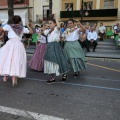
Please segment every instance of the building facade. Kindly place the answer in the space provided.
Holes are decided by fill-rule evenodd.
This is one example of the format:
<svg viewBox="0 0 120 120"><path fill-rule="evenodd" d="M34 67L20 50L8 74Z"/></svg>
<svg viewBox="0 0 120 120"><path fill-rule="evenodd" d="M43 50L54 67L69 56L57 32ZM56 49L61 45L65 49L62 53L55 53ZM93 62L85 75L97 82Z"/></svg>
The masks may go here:
<svg viewBox="0 0 120 120"><path fill-rule="evenodd" d="M115 24L116 22L120 22L120 0L83 0L83 4L82 5L82 0L62 0L61 11L60 19L63 20L65 20L69 18L70 17L74 19L79 19L84 21L82 22L86 22L87 21L92 23L93 22L94 22L98 23L103 22L105 26L110 26L111 24L111 26ZM83 9L83 11L79 11L82 9ZM69 14L68 12L69 10Z"/></svg>
<svg viewBox="0 0 120 120"><path fill-rule="evenodd" d="M32 9L32 8L29 7L29 0L14 0L14 14L16 15L20 15L22 19L23 23L24 26L25 24L25 23L29 21L29 18L33 17L31 15L32 11L31 13ZM7 0L0 0L0 20L5 22L2 24L6 24L8 20L8 9Z"/></svg>
<svg viewBox="0 0 120 120"><path fill-rule="evenodd" d="M53 9L52 7L53 13L57 13L57 14L59 21L65 21L69 19L70 18L82 20L84 22L97 23L104 22L102 23L106 26L112 26L117 23L115 22L120 22L120 0L83 0L83 4L82 5L82 0L53 0ZM44 19L48 18L49 14L49 0L30 0L31 2L31 7L33 7L34 15L34 20L43 19L44 17ZM83 8L83 11L80 10Z"/></svg>
<svg viewBox="0 0 120 120"><path fill-rule="evenodd" d="M120 22L120 0L83 0L83 2L82 4L82 0L53 0L53 7L52 9L53 13L56 13L59 21L66 21L70 18L82 20L84 24L84 22L97 23L103 22L105 26L113 26L116 22ZM37 20L42 19L47 20L49 16L49 0L14 0L14 8L15 14L16 14L21 16L23 20L23 24L25 24L31 17L32 21L39 21ZM7 9L8 11L7 0L0 0L0 17L3 21L7 22L8 18ZM84 10L81 10L82 9Z"/></svg>

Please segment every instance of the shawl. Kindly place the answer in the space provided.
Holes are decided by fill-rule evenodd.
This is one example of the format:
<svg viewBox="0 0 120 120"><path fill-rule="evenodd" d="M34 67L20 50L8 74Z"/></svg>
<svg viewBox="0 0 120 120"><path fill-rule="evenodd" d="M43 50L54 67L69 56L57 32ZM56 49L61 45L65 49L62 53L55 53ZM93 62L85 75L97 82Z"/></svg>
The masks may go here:
<svg viewBox="0 0 120 120"><path fill-rule="evenodd" d="M23 27L21 25L17 24L10 24L11 27L15 33L19 36L21 35L23 31Z"/></svg>

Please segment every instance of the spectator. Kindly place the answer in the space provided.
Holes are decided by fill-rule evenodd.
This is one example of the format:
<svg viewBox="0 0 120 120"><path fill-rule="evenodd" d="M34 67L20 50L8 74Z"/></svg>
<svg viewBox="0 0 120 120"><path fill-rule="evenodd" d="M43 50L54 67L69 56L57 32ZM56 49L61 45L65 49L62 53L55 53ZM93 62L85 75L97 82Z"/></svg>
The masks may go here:
<svg viewBox="0 0 120 120"><path fill-rule="evenodd" d="M120 23L116 23L116 25L114 25L113 29L114 31L118 28L119 24Z"/></svg>
<svg viewBox="0 0 120 120"><path fill-rule="evenodd" d="M88 34L90 30L90 29L89 25L87 25L85 26L86 30L85 33Z"/></svg>
<svg viewBox="0 0 120 120"><path fill-rule="evenodd" d="M116 34L116 30L118 29L119 23L116 23L116 26L115 24L113 28L114 32L114 37L115 37L119 34Z"/></svg>
<svg viewBox="0 0 120 120"><path fill-rule="evenodd" d="M80 38L79 41L83 49L86 45L86 42L87 36L85 32L81 32L80 34Z"/></svg>
<svg viewBox="0 0 120 120"><path fill-rule="evenodd" d="M35 27L36 34L37 33L38 34L40 32L40 28L37 24Z"/></svg>
<svg viewBox="0 0 120 120"><path fill-rule="evenodd" d="M102 23L100 23L100 26L98 30L98 34L100 37L100 41L103 41L103 37L104 37L106 31L106 27L102 25L104 24Z"/></svg>
<svg viewBox="0 0 120 120"><path fill-rule="evenodd" d="M61 23L60 26L61 27L60 30L61 34L64 33L65 29L64 27L64 23Z"/></svg>
<svg viewBox="0 0 120 120"><path fill-rule="evenodd" d="M96 23L92 26L94 27L94 31L98 32L98 30L97 23Z"/></svg>
<svg viewBox="0 0 120 120"><path fill-rule="evenodd" d="M30 43L32 39L32 34L24 34L22 41L26 48L27 47L28 48L30 45ZM27 42L27 46L25 44L25 42Z"/></svg>
<svg viewBox="0 0 120 120"><path fill-rule="evenodd" d="M89 48L89 44L92 43L93 43L93 51L94 53L97 45L97 33L98 32L94 31L94 27L91 27L91 29L87 36L87 45L86 43L87 47L87 52L90 52Z"/></svg>
<svg viewBox="0 0 120 120"><path fill-rule="evenodd" d="M24 34L22 41L24 45L24 46L28 48L32 39L32 34ZM29 22L29 26L32 30L31 24ZM26 42L27 40L27 47L24 42ZM27 27L26 26L26 28L27 28Z"/></svg>
<svg viewBox="0 0 120 120"><path fill-rule="evenodd" d="M120 26L119 24L116 30L115 29L115 34L118 35L118 44L120 47Z"/></svg>

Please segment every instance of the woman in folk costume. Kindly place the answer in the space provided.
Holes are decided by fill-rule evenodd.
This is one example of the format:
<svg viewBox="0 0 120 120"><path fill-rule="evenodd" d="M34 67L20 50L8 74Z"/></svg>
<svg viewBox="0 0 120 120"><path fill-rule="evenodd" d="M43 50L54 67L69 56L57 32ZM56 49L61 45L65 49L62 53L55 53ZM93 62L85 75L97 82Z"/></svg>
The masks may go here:
<svg viewBox="0 0 120 120"><path fill-rule="evenodd" d="M42 71L43 69L44 64L44 60L43 59L46 48L46 44L47 40L46 36L45 36L41 33L38 33L38 38L37 36L38 42L40 42L36 47L36 48L33 55L29 64L30 68L31 68L38 71ZM42 28L41 31L42 32Z"/></svg>
<svg viewBox="0 0 120 120"><path fill-rule="evenodd" d="M75 79L79 74L80 71L84 69L86 69L86 63L85 65L86 60L85 59L85 55L83 49L82 50L81 46L78 41L79 37L79 33L82 32L86 31L85 30L84 26L80 23L79 22L80 28L75 28L74 24L74 20L73 19L69 19L68 22L68 27L65 31L63 35L65 38L66 44L65 42L64 51L65 52L70 68L71 68L71 72L72 70L75 74L74 75Z"/></svg>
<svg viewBox="0 0 120 120"><path fill-rule="evenodd" d="M68 64L62 49L58 42L59 42L60 36L60 25L58 21L57 20L56 15L54 15L54 19L49 20L49 25L51 30L49 31L47 39L48 42L44 57L44 73L51 74L51 79L46 82L48 83L52 83L56 82L55 79L55 75L57 76L61 74L63 74L63 76L62 81L64 82L66 80L67 76L65 73L67 73L69 70Z"/></svg>
<svg viewBox="0 0 120 120"><path fill-rule="evenodd" d="M22 25L22 21L20 16L14 15L16 16L13 16L12 20L12 24L8 24L6 25L2 28L0 28L1 31L6 31L8 32L8 36L9 40L7 42L0 50L0 59L1 57L0 64L0 75L4 76L3 79L3 81L7 81L7 76L11 76L12 78L12 85L13 87L17 85L17 77L22 78L26 77L26 67L27 69L26 62L27 64L26 57L26 53L23 43L21 42L23 33L28 33L32 34L32 30L29 26L29 24L27 24L27 27L29 28L25 28L20 25Z"/></svg>

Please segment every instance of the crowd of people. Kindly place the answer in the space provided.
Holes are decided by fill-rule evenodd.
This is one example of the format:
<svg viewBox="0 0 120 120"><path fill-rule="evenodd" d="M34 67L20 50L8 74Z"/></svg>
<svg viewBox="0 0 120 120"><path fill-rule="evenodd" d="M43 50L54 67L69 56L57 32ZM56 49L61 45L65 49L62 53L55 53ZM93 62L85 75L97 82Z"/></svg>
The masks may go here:
<svg viewBox="0 0 120 120"><path fill-rule="evenodd" d="M71 70L74 74L75 79L79 75L80 71L86 69L86 63L85 54L83 50L84 46L85 47L87 52L91 52L89 46L92 45L93 47L93 51L94 53L97 46L97 44L98 34L100 37L100 41L104 41L103 40L106 30L105 26L101 23L100 22L100 27L98 29L96 24L90 26L88 22L83 26L79 20L74 21L73 19L69 19L66 23L62 23L60 24L57 19L56 14L54 14L53 18L50 18L49 23L47 23L43 21L41 22L41 26L40 28L37 24L35 27L35 32L37 35L36 47L33 55L29 63L29 67L37 71L42 71L46 74L50 74L50 79L46 81L48 82L46 83L52 83L56 82L55 77L56 76L62 75L62 82L65 82L68 77L67 73ZM22 21L20 16L15 15L12 19L12 23L7 23L4 27L0 27L0 44L4 46L0 47L0 58L2 58L0 62L0 75L4 76L2 81L7 81L9 75L12 79L12 83L13 87L17 85L17 78L22 78L26 77L26 66L27 62L26 59L26 55L24 41L27 41L27 47L29 47L32 37L33 32L31 24L29 22L24 28L22 25ZM114 25L115 34L120 34L120 25L116 25L115 27ZM4 39L8 39L5 45L3 45L5 43L3 43Z"/></svg>

